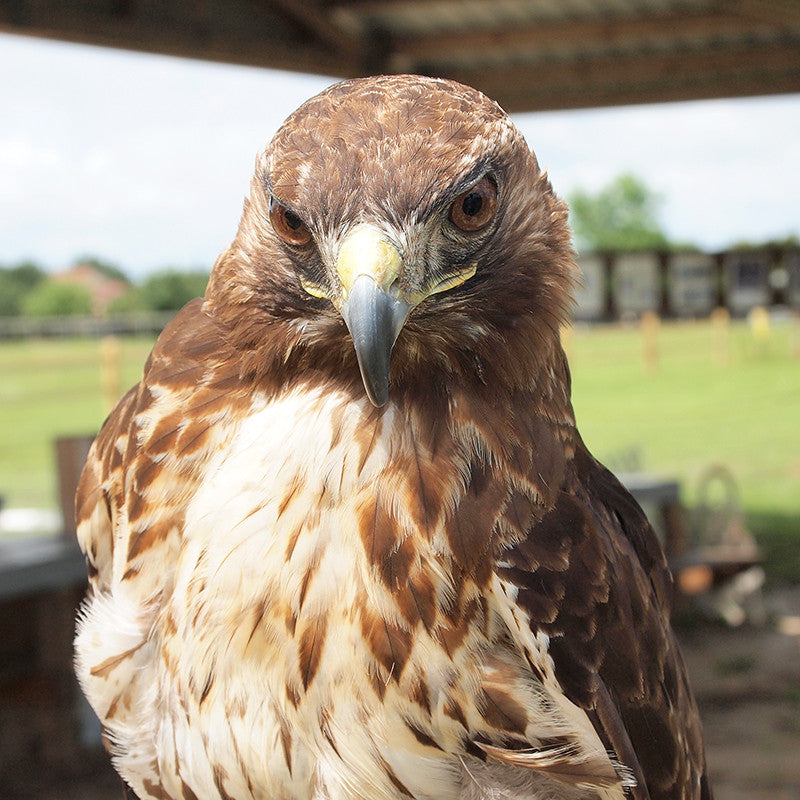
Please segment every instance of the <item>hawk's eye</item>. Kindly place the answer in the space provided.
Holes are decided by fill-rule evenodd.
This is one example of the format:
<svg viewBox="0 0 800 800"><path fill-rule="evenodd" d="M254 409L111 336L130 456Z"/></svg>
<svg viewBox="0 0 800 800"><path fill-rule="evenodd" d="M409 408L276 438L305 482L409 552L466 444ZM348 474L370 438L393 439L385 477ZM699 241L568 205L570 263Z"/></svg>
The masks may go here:
<svg viewBox="0 0 800 800"><path fill-rule="evenodd" d="M297 246L303 246L309 243L312 236L310 230L298 215L272 198L270 202L270 208L269 213L272 226L277 235L287 243Z"/></svg>
<svg viewBox="0 0 800 800"><path fill-rule="evenodd" d="M494 182L488 177L484 177L472 187L458 196L453 203L450 210L450 219L452 223L462 230L470 232L482 229L490 222L494 215L497 207L497 188Z"/></svg>

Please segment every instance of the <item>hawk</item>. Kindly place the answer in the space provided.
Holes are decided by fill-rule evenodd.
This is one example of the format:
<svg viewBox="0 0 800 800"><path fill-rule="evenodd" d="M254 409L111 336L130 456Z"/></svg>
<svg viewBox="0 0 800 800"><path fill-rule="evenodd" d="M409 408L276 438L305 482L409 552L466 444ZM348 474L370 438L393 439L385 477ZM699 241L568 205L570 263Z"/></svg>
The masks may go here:
<svg viewBox="0 0 800 800"><path fill-rule="evenodd" d="M338 83L299 107L260 155L236 237L214 265L205 298L187 305L159 337L138 384L122 398L93 445L77 493L78 537L88 561L91 591L78 619L76 673L100 720L116 768L140 800L370 800L710 798L698 713L668 620L671 576L644 514L615 478L589 454L575 427L567 362L558 341L578 275L566 211L521 135L499 106L471 88L443 80L393 75Z"/></svg>

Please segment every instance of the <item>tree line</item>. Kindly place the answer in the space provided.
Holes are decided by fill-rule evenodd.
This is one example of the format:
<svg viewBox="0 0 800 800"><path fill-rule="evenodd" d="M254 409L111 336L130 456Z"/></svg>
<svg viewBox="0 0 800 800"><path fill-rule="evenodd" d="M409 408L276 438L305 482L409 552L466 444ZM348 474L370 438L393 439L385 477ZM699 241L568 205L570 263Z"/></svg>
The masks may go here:
<svg viewBox="0 0 800 800"><path fill-rule="evenodd" d="M79 284L53 280L51 275L33 262L24 262L19 264L0 267L0 317L29 316L33 317L87 315L93 313L93 300L89 289ZM93 258L79 258L73 265L88 264L106 277L125 285L124 293L109 303L106 314L137 311L167 311L178 310L189 301L204 294L208 278L208 271L168 268L152 273L139 283L134 283L115 265Z"/></svg>

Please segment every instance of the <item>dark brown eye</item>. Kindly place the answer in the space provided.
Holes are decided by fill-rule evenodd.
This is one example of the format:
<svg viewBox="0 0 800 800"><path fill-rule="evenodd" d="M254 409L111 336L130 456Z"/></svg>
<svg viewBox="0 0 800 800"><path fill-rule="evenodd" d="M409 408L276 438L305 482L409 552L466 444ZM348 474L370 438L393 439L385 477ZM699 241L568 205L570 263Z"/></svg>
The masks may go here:
<svg viewBox="0 0 800 800"><path fill-rule="evenodd" d="M450 219L459 229L470 232L480 230L490 222L496 212L497 204L497 187L491 179L484 177L471 188L459 195L452 204L450 211Z"/></svg>
<svg viewBox="0 0 800 800"><path fill-rule="evenodd" d="M270 219L274 230L281 239L294 246L303 246L309 243L312 237L311 232L299 216L273 198L270 202Z"/></svg>

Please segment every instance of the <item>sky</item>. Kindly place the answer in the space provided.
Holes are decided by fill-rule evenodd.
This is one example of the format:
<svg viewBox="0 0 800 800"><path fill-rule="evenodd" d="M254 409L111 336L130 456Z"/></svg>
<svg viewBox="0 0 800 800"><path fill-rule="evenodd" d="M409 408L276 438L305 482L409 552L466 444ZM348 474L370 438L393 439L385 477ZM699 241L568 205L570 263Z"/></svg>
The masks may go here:
<svg viewBox="0 0 800 800"><path fill-rule="evenodd" d="M332 82L331 78L150 55L0 34L0 251L0 266L29 259L52 271L65 268L81 256L94 256L117 265L135 279L162 268L207 269L234 236L256 153L265 146L286 116L305 100ZM622 172L633 172L662 197L660 220L669 238L717 251L739 240L764 241L800 233L800 95L512 115L560 195L567 197L577 188L596 191Z"/></svg>

